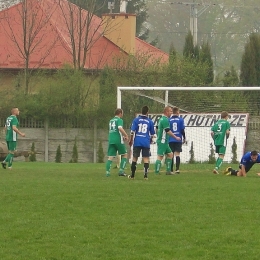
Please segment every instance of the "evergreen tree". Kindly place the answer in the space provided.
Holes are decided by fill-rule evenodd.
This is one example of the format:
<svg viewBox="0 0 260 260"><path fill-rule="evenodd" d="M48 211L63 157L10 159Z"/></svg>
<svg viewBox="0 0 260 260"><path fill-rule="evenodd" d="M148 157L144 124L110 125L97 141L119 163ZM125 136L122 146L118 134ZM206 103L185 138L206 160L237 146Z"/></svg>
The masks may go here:
<svg viewBox="0 0 260 260"><path fill-rule="evenodd" d="M102 145L102 144L101 140L99 143L97 155L98 157L98 161L97 159L98 163L104 163L104 156L105 156Z"/></svg>
<svg viewBox="0 0 260 260"><path fill-rule="evenodd" d="M189 152L190 156L189 162L190 164L194 164L195 162L194 150L193 145L193 140L191 143L191 148Z"/></svg>
<svg viewBox="0 0 260 260"><path fill-rule="evenodd" d="M31 148L30 154L29 157L29 161L31 162L35 162L36 160L36 158L35 145L33 141Z"/></svg>
<svg viewBox="0 0 260 260"><path fill-rule="evenodd" d="M78 157L77 142L75 137L75 141L73 147L72 157L70 161L70 163L77 163L78 161Z"/></svg>
<svg viewBox="0 0 260 260"><path fill-rule="evenodd" d="M230 70L227 70L224 75L224 77L222 81L223 81L223 85L226 87L231 86L238 86L239 84L239 79L234 67L235 66L231 66Z"/></svg>
<svg viewBox="0 0 260 260"><path fill-rule="evenodd" d="M61 154L61 149L60 145L59 145L56 151L55 162L57 163L61 163L62 153Z"/></svg>
<svg viewBox="0 0 260 260"><path fill-rule="evenodd" d="M186 58L194 58L194 50L193 37L191 33L191 32L190 30L185 38L185 44L183 50L183 56Z"/></svg>
<svg viewBox="0 0 260 260"><path fill-rule="evenodd" d="M234 136L233 140L232 149L232 159L231 163L235 164L238 163L237 158L237 148L236 139Z"/></svg>
<svg viewBox="0 0 260 260"><path fill-rule="evenodd" d="M210 149L209 162L208 160L209 164L214 164L216 162L215 153L214 146L211 142L210 145Z"/></svg>
<svg viewBox="0 0 260 260"><path fill-rule="evenodd" d="M199 60L203 63L206 63L208 65L208 69L206 74L205 83L207 84L211 84L213 82L214 78L213 62L211 56L211 52L210 47L208 43L209 42L202 44L199 56Z"/></svg>
<svg viewBox="0 0 260 260"><path fill-rule="evenodd" d="M260 35L255 33L254 33L249 36L249 41L246 43L244 52L242 57L241 68L241 72L240 76L241 82L243 86L260 86Z"/></svg>
<svg viewBox="0 0 260 260"><path fill-rule="evenodd" d="M176 59L177 53L175 48L172 42L170 47L169 54L169 64L170 66L173 65Z"/></svg>

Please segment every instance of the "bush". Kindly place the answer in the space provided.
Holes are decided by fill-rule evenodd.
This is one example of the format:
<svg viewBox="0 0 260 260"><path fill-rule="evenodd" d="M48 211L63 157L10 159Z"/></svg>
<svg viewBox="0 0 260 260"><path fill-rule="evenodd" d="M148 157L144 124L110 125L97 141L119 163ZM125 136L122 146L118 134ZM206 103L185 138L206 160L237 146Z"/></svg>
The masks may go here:
<svg viewBox="0 0 260 260"><path fill-rule="evenodd" d="M61 151L60 145L59 145L56 151L55 162L57 163L61 163L62 154Z"/></svg>
<svg viewBox="0 0 260 260"><path fill-rule="evenodd" d="M77 163L78 161L78 153L77 146L76 137L75 140L73 148L72 157L70 161L68 162L73 163Z"/></svg>
<svg viewBox="0 0 260 260"><path fill-rule="evenodd" d="M194 150L193 145L193 140L191 143L191 147L190 152L189 150L190 156L189 163L194 164L195 162Z"/></svg>
<svg viewBox="0 0 260 260"><path fill-rule="evenodd" d="M102 143L100 140L97 153L98 160L96 161L99 163L104 163L104 156L105 156L102 145Z"/></svg>
<svg viewBox="0 0 260 260"><path fill-rule="evenodd" d="M214 146L211 142L210 144L210 152L209 159L208 163L211 164L215 164L216 162L215 153Z"/></svg>
<svg viewBox="0 0 260 260"><path fill-rule="evenodd" d="M31 162L35 162L36 160L36 158L35 145L33 141L31 148L29 157L29 161Z"/></svg>
<svg viewBox="0 0 260 260"><path fill-rule="evenodd" d="M236 164L238 163L237 158L237 148L236 139L234 136L233 140L232 149L232 158L231 163Z"/></svg>

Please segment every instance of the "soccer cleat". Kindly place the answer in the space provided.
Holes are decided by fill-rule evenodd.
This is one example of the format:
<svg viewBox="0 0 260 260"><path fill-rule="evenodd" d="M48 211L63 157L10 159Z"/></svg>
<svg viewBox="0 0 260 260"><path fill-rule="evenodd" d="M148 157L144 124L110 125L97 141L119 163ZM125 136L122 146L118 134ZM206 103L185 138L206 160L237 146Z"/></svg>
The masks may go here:
<svg viewBox="0 0 260 260"><path fill-rule="evenodd" d="M110 177L110 172L106 172L106 177Z"/></svg>
<svg viewBox="0 0 260 260"><path fill-rule="evenodd" d="M4 162L1 163L3 169L6 169L6 163Z"/></svg>
<svg viewBox="0 0 260 260"><path fill-rule="evenodd" d="M176 170L175 173L176 174L180 174L180 170Z"/></svg>
<svg viewBox="0 0 260 260"><path fill-rule="evenodd" d="M145 175L144 180L148 180L148 177L146 176Z"/></svg>
<svg viewBox="0 0 260 260"><path fill-rule="evenodd" d="M226 175L231 175L231 172L232 168L231 167L227 167L224 171L223 174Z"/></svg>
<svg viewBox="0 0 260 260"><path fill-rule="evenodd" d="M133 179L135 178L130 175L128 175L128 179L130 179L135 180Z"/></svg>
<svg viewBox="0 0 260 260"><path fill-rule="evenodd" d="M126 173L122 172L117 175L121 176L126 177L128 176Z"/></svg>
<svg viewBox="0 0 260 260"><path fill-rule="evenodd" d="M166 172L166 175L174 175L174 172Z"/></svg>
<svg viewBox="0 0 260 260"><path fill-rule="evenodd" d="M213 173L215 174L219 174L219 173L216 168L215 170L214 168Z"/></svg>

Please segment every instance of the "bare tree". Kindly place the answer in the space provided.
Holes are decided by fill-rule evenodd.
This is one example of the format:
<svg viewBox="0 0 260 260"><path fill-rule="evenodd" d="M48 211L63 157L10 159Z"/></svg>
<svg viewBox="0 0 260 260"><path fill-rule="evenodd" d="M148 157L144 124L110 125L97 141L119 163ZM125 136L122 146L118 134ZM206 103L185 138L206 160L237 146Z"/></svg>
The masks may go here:
<svg viewBox="0 0 260 260"><path fill-rule="evenodd" d="M57 37L50 39L48 36L48 30L46 29L49 25L52 14L55 11L51 5L47 6L45 2L45 9L42 8L44 0L40 0L36 1L32 0L19 0L17 4L2 11L2 19L0 19L1 25L8 37L16 48L17 54L24 62L24 77L25 93L29 94L29 84L31 73L31 69L40 68L50 53L53 47L59 38ZM37 53L37 62L32 66L31 59L32 55ZM46 41L48 41L48 45L46 45Z"/></svg>
<svg viewBox="0 0 260 260"><path fill-rule="evenodd" d="M111 26L108 22L103 20L94 14L104 7L104 5L107 5L107 1L89 0L88 1L82 0L74 0L73 2L59 0L59 7L66 26L69 37L70 43L70 47L68 50L72 57L74 69L81 69L85 68L87 60L90 59L93 54L93 47L103 36L107 32L115 29L116 25ZM100 64L105 62L105 55L107 59L106 48L104 44L103 44L99 51L95 66L96 68L100 68Z"/></svg>

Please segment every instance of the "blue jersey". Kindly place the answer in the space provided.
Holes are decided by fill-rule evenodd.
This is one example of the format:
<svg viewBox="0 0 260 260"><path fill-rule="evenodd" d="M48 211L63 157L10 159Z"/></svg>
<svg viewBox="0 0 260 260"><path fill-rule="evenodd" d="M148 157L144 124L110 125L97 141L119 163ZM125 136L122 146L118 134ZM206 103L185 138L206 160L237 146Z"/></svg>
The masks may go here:
<svg viewBox="0 0 260 260"><path fill-rule="evenodd" d="M169 118L170 128L170 129L176 136L181 138L181 140L177 140L174 138L170 136L169 142L182 142L182 132L185 128L184 118L174 115Z"/></svg>
<svg viewBox="0 0 260 260"><path fill-rule="evenodd" d="M153 121L146 116L142 115L134 119L131 126L131 131L135 133L134 142L133 146L135 147L137 146L141 147L150 148L150 136L155 134L154 125Z"/></svg>
<svg viewBox="0 0 260 260"><path fill-rule="evenodd" d="M255 163L260 163L260 154L258 154L257 160L253 162L251 158L251 152L246 152L248 153L245 153L241 159L240 164L240 165L244 165L246 169L250 169Z"/></svg>

